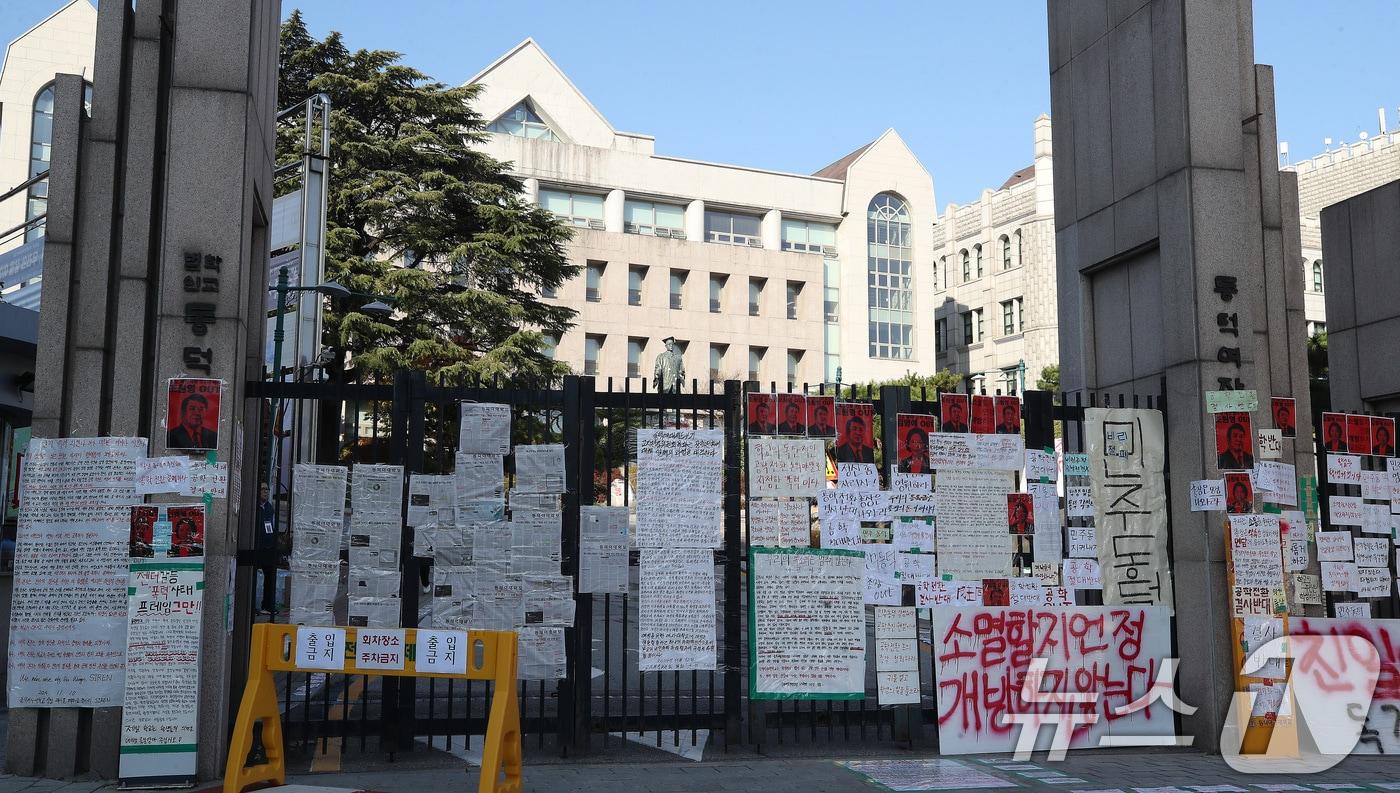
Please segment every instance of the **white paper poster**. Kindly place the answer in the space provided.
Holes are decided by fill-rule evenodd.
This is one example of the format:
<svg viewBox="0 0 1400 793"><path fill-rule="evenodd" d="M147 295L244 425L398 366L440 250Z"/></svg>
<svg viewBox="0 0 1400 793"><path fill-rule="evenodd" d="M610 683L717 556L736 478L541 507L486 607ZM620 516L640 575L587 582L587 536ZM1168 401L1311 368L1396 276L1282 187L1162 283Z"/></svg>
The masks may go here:
<svg viewBox="0 0 1400 793"><path fill-rule="evenodd" d="M565 448L563 444L533 444L514 447L515 471L515 479L511 490L512 494L555 494L565 492Z"/></svg>
<svg viewBox="0 0 1400 793"><path fill-rule="evenodd" d="M511 450L510 437L511 409L509 405L489 403L464 403L461 407L458 451L466 454L507 455Z"/></svg>
<svg viewBox="0 0 1400 793"><path fill-rule="evenodd" d="M643 429L638 431L637 494L636 507L637 535L636 544L639 548L719 548L722 535L723 466L724 432L719 430Z"/></svg>
<svg viewBox="0 0 1400 793"><path fill-rule="evenodd" d="M811 514L809 502L805 499L789 500L749 498L749 544L773 547L806 547L810 545Z"/></svg>
<svg viewBox="0 0 1400 793"><path fill-rule="evenodd" d="M416 527L432 523L446 524L455 522L455 481L452 475L434 475L410 474L410 482L407 521L409 526Z"/></svg>
<svg viewBox="0 0 1400 793"><path fill-rule="evenodd" d="M1162 414L1157 410L1120 408L1116 409L1087 408L1084 431L1091 462L1091 483L1094 493L1100 565L1103 575L1105 605L1170 605L1173 601L1167 542L1167 509L1163 474L1164 456Z"/></svg>
<svg viewBox="0 0 1400 793"><path fill-rule="evenodd" d="M119 777L124 780L167 778L194 780L196 761L204 566L202 557L185 561L131 559L130 565L125 684L119 757Z"/></svg>
<svg viewBox="0 0 1400 793"><path fill-rule="evenodd" d="M715 578L713 552L707 548L647 548L642 548L640 557L639 654L638 671L714 670L716 666Z"/></svg>
<svg viewBox="0 0 1400 793"><path fill-rule="evenodd" d="M1020 435L1012 434L945 433L936 432L929 435L931 467L935 469L977 469L1007 471L1020 471L1024 463L1024 441Z"/></svg>
<svg viewBox="0 0 1400 793"><path fill-rule="evenodd" d="M1009 472L1003 471L947 469L938 472L935 487L935 497L938 507L937 555L940 574L960 579L1007 578L1010 572L1012 541L1006 522L1006 495L1013 490L1013 475Z"/></svg>
<svg viewBox="0 0 1400 793"><path fill-rule="evenodd" d="M188 490L190 474L188 457L183 455L175 455L153 458L143 458L136 461L135 484L137 495L158 494L166 493L181 494Z"/></svg>
<svg viewBox="0 0 1400 793"><path fill-rule="evenodd" d="M334 627L310 627L302 626L297 629L294 660L299 669L316 669L336 671L343 670L345 665L346 632L344 628Z"/></svg>
<svg viewBox="0 0 1400 793"><path fill-rule="evenodd" d="M106 707L122 705L128 605L127 589L130 504L140 501L135 492L136 463L147 455L146 438L33 438L23 462L14 567L9 654L8 697L10 707Z"/></svg>
<svg viewBox="0 0 1400 793"><path fill-rule="evenodd" d="M629 586L628 508L585 505L580 507L580 555L578 585L578 593L627 594Z"/></svg>
<svg viewBox="0 0 1400 793"><path fill-rule="evenodd" d="M1378 653L1380 666L1377 685L1374 692L1338 691L1329 695L1341 701L1344 712L1366 714L1363 738L1351 749L1351 754L1378 754L1393 755L1400 752L1400 735L1396 735L1393 726L1400 711L1400 691L1393 682L1400 679L1400 620L1394 619L1290 617L1287 631L1294 636L1311 636L1344 635L1361 637L1374 645ZM1339 648L1324 651L1313 668L1342 669L1351 659L1338 653L1344 651ZM1366 694L1371 694L1367 705Z"/></svg>
<svg viewBox="0 0 1400 793"><path fill-rule="evenodd" d="M468 637L467 631L447 631L427 630L419 628L416 632L415 655L415 669L420 672L431 673L461 674L466 672L466 652Z"/></svg>
<svg viewBox="0 0 1400 793"><path fill-rule="evenodd" d="M806 440L751 436L748 441L749 497L813 497L825 487L825 471L826 461L823 441L816 439Z"/></svg>
<svg viewBox="0 0 1400 793"><path fill-rule="evenodd" d="M1198 480L1190 482L1190 511L1225 511L1225 496L1223 479L1213 479L1211 480Z"/></svg>
<svg viewBox="0 0 1400 793"><path fill-rule="evenodd" d="M1066 513L1069 518L1092 518L1094 514L1094 506L1092 492L1092 488L1088 486L1068 486L1065 490L1065 499Z"/></svg>
<svg viewBox="0 0 1400 793"><path fill-rule="evenodd" d="M844 550L752 548L750 650L754 660L750 696L754 699L804 698L809 699L862 699L865 695L865 609L863 602L865 563L862 553Z"/></svg>

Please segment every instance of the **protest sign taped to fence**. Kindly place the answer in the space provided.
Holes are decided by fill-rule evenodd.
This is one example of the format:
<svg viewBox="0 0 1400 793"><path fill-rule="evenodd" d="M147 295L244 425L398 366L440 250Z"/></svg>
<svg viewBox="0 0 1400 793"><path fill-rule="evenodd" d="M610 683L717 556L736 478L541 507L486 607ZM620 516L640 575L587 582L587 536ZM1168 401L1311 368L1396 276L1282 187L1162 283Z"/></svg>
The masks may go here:
<svg viewBox="0 0 1400 793"><path fill-rule="evenodd" d="M1361 737L1350 754L1378 754L1393 755L1400 752L1400 665L1400 619L1293 617L1288 620L1288 633L1292 636L1321 636L1334 635L1357 636L1370 642L1378 650L1380 667L1375 688L1366 711ZM1329 682L1336 683L1348 678L1347 668L1361 662L1340 645L1319 643L1306 645L1316 656L1300 658L1294 662L1294 675L1307 674L1313 677L1317 685L1331 697L1345 698L1349 713L1363 712L1365 691L1330 689L1326 687Z"/></svg>
<svg viewBox="0 0 1400 793"><path fill-rule="evenodd" d="M1167 542L1168 524L1164 471L1164 443L1162 415L1158 410L1119 408L1113 409L1087 408L1084 431L1090 459L1100 566L1103 574L1105 604L1168 605L1174 603Z"/></svg>
<svg viewBox="0 0 1400 793"><path fill-rule="evenodd" d="M939 750L942 754L1009 753L1015 749L1021 726L1002 719L1009 714L1058 713L1067 709L1064 703L1024 701L1021 685L1032 658L1046 658L1048 669L1038 689L1043 692L1095 694L1090 711L1098 714L1098 722L1075 731L1068 748L1095 748L1106 733L1136 736L1173 735L1174 721L1165 703L1159 700L1143 710L1117 717L1112 711L1144 696L1152 687L1162 660L1171 656L1170 612L1165 607L1143 606L992 607L958 608L944 606L932 608L933 667L938 699ZM1035 751L1049 750L1054 730L1040 729ZM1000 694L992 698L984 693L994 685Z"/></svg>
<svg viewBox="0 0 1400 793"><path fill-rule="evenodd" d="M752 547L750 558L749 628L750 636L750 699L863 699L865 695L865 662L866 634L864 596L865 559L860 551L798 548L779 549Z"/></svg>
<svg viewBox="0 0 1400 793"><path fill-rule="evenodd" d="M716 639L714 559L712 550L705 548L642 548L640 556L639 611L639 671L712 670L716 669Z"/></svg>
<svg viewBox="0 0 1400 793"><path fill-rule="evenodd" d="M636 546L640 548L719 548L722 532L724 430L642 429L638 433Z"/></svg>
<svg viewBox="0 0 1400 793"><path fill-rule="evenodd" d="M1006 578L1010 573L1012 539L1005 521L1007 498L1013 487L1013 474L1009 471L944 469L939 472L935 488L935 499L938 511L936 542L939 574L961 579Z"/></svg>
<svg viewBox="0 0 1400 793"><path fill-rule="evenodd" d="M750 436L748 442L749 497L814 497L825 487L825 473L826 461L823 441Z"/></svg>

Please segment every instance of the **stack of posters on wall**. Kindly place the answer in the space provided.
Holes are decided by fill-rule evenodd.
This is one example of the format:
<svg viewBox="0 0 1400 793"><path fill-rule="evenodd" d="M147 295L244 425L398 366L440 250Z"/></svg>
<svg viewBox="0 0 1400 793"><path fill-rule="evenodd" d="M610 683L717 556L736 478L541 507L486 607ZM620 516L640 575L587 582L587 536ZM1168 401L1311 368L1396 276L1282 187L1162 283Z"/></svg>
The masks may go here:
<svg viewBox="0 0 1400 793"><path fill-rule="evenodd" d="M724 436L722 430L646 429L638 430L637 495L637 545L640 550L639 671L712 670L716 668L715 581L713 552L720 544L722 524L721 520Z"/></svg>
<svg viewBox="0 0 1400 793"><path fill-rule="evenodd" d="M118 776L126 782L163 783L194 779L196 768L200 650L204 585L205 508L202 504L183 505L139 505L130 507L126 672Z"/></svg>
<svg viewBox="0 0 1400 793"><path fill-rule="evenodd" d="M404 470L401 465L356 464L351 473L351 503L349 552L348 619L350 625L360 627L397 627L400 623L400 554L402 535Z"/></svg>
<svg viewBox="0 0 1400 793"><path fill-rule="evenodd" d="M468 402L460 404L460 433L453 474L454 486L455 524L448 529L442 522L433 533L433 626L439 628L513 630L523 617L523 589L517 580L509 578L511 536L506 514L504 479L504 460L511 450L511 407L505 404Z"/></svg>
<svg viewBox="0 0 1400 793"><path fill-rule="evenodd" d="M340 466L300 463L295 466L293 485L293 541L289 564L292 579L290 621L295 624L327 626L336 624L334 610L340 575L340 551L342 546L347 488L347 468Z"/></svg>
<svg viewBox="0 0 1400 793"><path fill-rule="evenodd" d="M911 607L875 607L874 614L875 656L876 660L878 701L880 705L918 704L920 700L919 660L915 609Z"/></svg>

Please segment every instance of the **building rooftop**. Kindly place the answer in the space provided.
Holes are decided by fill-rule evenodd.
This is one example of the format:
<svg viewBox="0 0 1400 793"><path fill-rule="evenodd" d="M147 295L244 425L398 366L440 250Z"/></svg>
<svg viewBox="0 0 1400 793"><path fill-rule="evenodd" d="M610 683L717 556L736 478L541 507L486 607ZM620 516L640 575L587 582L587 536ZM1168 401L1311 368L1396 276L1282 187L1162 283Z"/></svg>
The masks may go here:
<svg viewBox="0 0 1400 793"><path fill-rule="evenodd" d="M874 142L864 145L834 162L815 172L813 176L833 179L844 180L848 169Z"/></svg>
<svg viewBox="0 0 1400 793"><path fill-rule="evenodd" d="M1034 179L1034 165L1029 165L1012 174L997 190L1004 190L1021 183Z"/></svg>

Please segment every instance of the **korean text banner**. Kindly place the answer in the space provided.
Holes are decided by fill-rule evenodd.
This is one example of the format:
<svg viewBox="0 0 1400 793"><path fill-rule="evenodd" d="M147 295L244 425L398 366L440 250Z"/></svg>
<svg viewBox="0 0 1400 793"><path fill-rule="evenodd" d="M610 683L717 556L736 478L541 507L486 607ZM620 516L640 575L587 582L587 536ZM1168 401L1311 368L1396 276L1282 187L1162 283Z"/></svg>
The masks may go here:
<svg viewBox="0 0 1400 793"><path fill-rule="evenodd" d="M1171 655L1170 617L1167 608L1126 606L1014 607L933 607L933 669L937 688L940 752L944 754L1014 752L1022 726L1007 717L1017 714L1061 714L1069 708L1099 715L1096 723L1075 730L1068 748L1098 748L1102 736L1161 736L1174 734L1174 716L1161 698L1132 713L1117 715L1114 711L1140 699L1152 688L1163 660ZM1028 702L1021 691L1032 659L1046 659L1046 673L1037 690L1048 693L1088 693L1091 701L1069 705L1043 696ZM1056 728L1040 728L1034 751L1048 751Z"/></svg>
<svg viewBox="0 0 1400 793"><path fill-rule="evenodd" d="M1172 605L1173 595L1167 540L1168 530L1164 467L1163 416L1157 410L1087 408L1085 419L1085 436L1089 454L1092 497L1105 604Z"/></svg>

